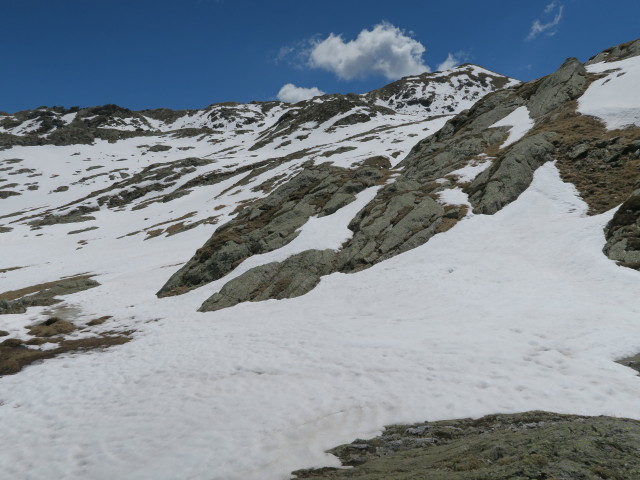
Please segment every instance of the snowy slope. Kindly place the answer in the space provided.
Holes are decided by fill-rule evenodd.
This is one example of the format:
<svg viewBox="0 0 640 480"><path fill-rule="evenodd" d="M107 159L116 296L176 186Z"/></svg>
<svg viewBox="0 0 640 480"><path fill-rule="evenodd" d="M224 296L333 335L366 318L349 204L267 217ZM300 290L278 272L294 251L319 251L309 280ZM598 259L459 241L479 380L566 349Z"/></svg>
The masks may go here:
<svg viewBox="0 0 640 480"><path fill-rule="evenodd" d="M154 289L165 273L153 256L154 244L143 254L121 253L128 270L103 274L104 288L87 291L70 301L88 315L109 313L139 329L135 341L109 351L56 359L2 380L2 468L7 474L21 479L29 471L32 478L176 478L248 479L287 478L289 471L298 467L336 463L321 452L332 445L375 431L388 423L422 418L437 419L536 409L588 414L605 414L640 418L639 385L632 372L611 360L640 349L637 298L640 273L619 268L600 254L603 226L610 215L585 217L586 208L569 185L562 183L551 164L538 170L534 184L520 199L494 216L474 216L426 245L356 275L335 274L325 279L316 291L298 299L245 305L212 314L189 313L185 307L199 292L154 302ZM171 239L164 248L166 264L181 260ZM106 262L93 258L81 257L80 264L106 270Z"/></svg>
<svg viewBox="0 0 640 480"><path fill-rule="evenodd" d="M131 342L107 349L65 354L0 378L0 470L13 479L287 479L293 469L339 464L323 451L340 443L376 433L386 424L538 409L572 413L640 418L639 385L633 371L613 361L640 351L639 272L620 267L603 255L604 227L615 212L587 216L588 207L571 184L563 182L555 162L546 162L535 171L531 185L494 215L475 215L465 186L485 177L492 186L505 177L491 177L526 145L538 119L506 90L494 110L480 112L487 117L453 117L495 89L517 87L517 82L471 64L444 72L408 78L364 95L329 95L292 105L277 102L214 105L202 110L133 112L113 105L90 109L33 111L0 117L0 138L8 144L0 153L0 293L87 273L102 285L63 297L58 305L29 308L25 313L0 315L0 327L13 339L31 339L27 328L57 314L81 327L64 338L80 339L115 333L132 336ZM357 233L349 226L377 195L416 165L402 163L411 150L416 155L432 148L441 162L451 161L442 177L425 165L438 195L406 196L413 205L427 197L433 204L466 208L453 229L442 228L429 242L353 274L335 273L323 277L316 289L297 298L243 304L215 312L198 313L194 310L229 281L256 267L311 249L336 251ZM220 228L246 206L265 197L312 165L330 164L353 172L371 158L389 161L382 181L357 193L354 200L323 216L310 215L291 242L277 249L249 257L222 278L177 296L157 298L158 289ZM445 153L425 137L457 128L459 118L466 119L471 132ZM585 92L579 106L606 119L602 104L595 105ZM464 151L476 143L487 146L491 154ZM111 316L104 324L91 325L90 320ZM486 126L482 132L473 131L475 121ZM421 186L414 176L403 183ZM627 66L629 78L640 73Z"/></svg>

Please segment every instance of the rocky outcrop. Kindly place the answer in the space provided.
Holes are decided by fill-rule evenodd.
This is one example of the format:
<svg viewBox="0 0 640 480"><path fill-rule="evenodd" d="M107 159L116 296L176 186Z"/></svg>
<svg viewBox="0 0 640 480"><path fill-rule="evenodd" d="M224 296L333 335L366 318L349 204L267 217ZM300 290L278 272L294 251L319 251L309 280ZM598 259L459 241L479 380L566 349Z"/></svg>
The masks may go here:
<svg viewBox="0 0 640 480"><path fill-rule="evenodd" d="M535 169L552 158L557 149L554 140L557 133L543 127L535 129L515 144L500 148L510 127L491 127L519 107L526 106L534 117L545 119L575 98L586 88L586 71L576 59L569 59L553 74L541 80L513 87L488 95L468 110L451 119L439 132L419 142L399 165L395 178L380 189L375 198L358 213L348 226L353 235L338 252L304 252L282 262L256 267L235 278L201 306L202 311L216 310L242 302L296 296L306 293L318 283L321 276L334 272L355 272L423 244L436 234L450 228L467 214L466 205L448 205L439 199L443 191L454 187L463 188L475 213L493 214L517 198L531 183ZM263 200L247 206L233 221L219 229L185 266L172 276L159 292L159 296L179 294L223 277L251 255L271 251L289 243L311 215L326 215L351 202L355 193L375 183L387 181L386 175L369 176L363 168L348 172L334 167L308 165L302 172ZM491 166L470 182L461 184L452 173L470 162L489 162ZM271 135L277 135L312 120L311 111L307 113L288 113ZM333 119L337 111L332 111L325 116ZM340 101L332 104L340 110ZM348 187L341 187L348 177Z"/></svg>
<svg viewBox="0 0 640 480"><path fill-rule="evenodd" d="M636 189L631 195L618 209L605 229L606 244L603 251L613 260L617 261L620 265L636 269L640 269L640 189Z"/></svg>
<svg viewBox="0 0 640 480"><path fill-rule="evenodd" d="M636 39L607 49L592 57L586 62L586 65L602 62L613 62L640 55L640 39Z"/></svg>
<svg viewBox="0 0 640 480"><path fill-rule="evenodd" d="M303 295L313 289L319 282L322 276L332 273L335 269L336 259L336 252L332 250L309 250L293 256L282 262L275 262L253 268L241 276L225 284L223 288L204 302L199 311L213 311L232 306L247 301L258 301L272 299L292 298Z"/></svg>
<svg viewBox="0 0 640 480"><path fill-rule="evenodd" d="M327 164L309 165L299 174L264 198L244 208L235 219L218 229L208 242L198 250L193 258L171 277L158 293L160 297L179 294L223 277L249 256L271 251L286 245L298 235L297 230L313 215L324 216L332 213L353 201L358 192L387 180L389 165L370 164L366 163L354 171Z"/></svg>
<svg viewBox="0 0 640 480"><path fill-rule="evenodd" d="M443 480L466 480L487 479L504 480L523 479L583 479L587 480L640 478L640 421L608 417L589 417L541 412L528 412L508 415L490 415L482 418L420 423L413 425L399 425L387 427L381 436L367 440L358 440L331 450L348 469L327 468L295 471L294 478L303 479L403 480L416 479Z"/></svg>
<svg viewBox="0 0 640 480"><path fill-rule="evenodd" d="M544 78L542 82L527 104L530 113L533 118L537 118L552 111L562 107L569 101L575 99L585 90L587 83L585 67L575 58L568 58L556 72Z"/></svg>
<svg viewBox="0 0 640 480"><path fill-rule="evenodd" d="M554 133L541 133L536 135L530 136L517 143L505 153L499 161L494 163L493 167L481 173L466 189L469 194L470 201L474 207L474 213L491 214L495 213L516 199L531 183L535 170L545 162L552 160L553 145L549 141Z"/></svg>

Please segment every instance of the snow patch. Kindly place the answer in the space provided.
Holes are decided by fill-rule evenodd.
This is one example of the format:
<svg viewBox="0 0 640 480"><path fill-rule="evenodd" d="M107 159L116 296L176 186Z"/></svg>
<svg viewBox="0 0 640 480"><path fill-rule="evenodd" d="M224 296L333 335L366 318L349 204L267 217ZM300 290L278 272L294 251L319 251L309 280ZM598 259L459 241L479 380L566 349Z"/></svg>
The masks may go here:
<svg viewBox="0 0 640 480"><path fill-rule="evenodd" d="M493 162L491 158L487 157L480 161L474 161L470 162L467 166L463 167L448 174L449 175L457 177L457 182L465 183L473 180L481 173L491 166Z"/></svg>
<svg viewBox="0 0 640 480"><path fill-rule="evenodd" d="M455 188L445 189L438 193L438 197L441 203L447 205L460 205L467 206L471 212L472 207L469 201L468 196L462 189L458 187L453 187Z"/></svg>
<svg viewBox="0 0 640 480"><path fill-rule="evenodd" d="M491 125L489 128L505 126L510 126L509 134L507 138L501 146L501 148L505 148L510 145L518 141L528 133L534 125L534 121L530 116L528 108L525 106L521 106L516 109L507 116Z"/></svg>
<svg viewBox="0 0 640 480"><path fill-rule="evenodd" d="M605 123L608 130L618 129L633 125L640 126L640 90L638 86L640 82L640 57L636 57L608 63L602 62L587 66L587 71L591 73L608 73L605 77L597 80L592 83L579 100L578 112L585 115L591 115L599 118Z"/></svg>

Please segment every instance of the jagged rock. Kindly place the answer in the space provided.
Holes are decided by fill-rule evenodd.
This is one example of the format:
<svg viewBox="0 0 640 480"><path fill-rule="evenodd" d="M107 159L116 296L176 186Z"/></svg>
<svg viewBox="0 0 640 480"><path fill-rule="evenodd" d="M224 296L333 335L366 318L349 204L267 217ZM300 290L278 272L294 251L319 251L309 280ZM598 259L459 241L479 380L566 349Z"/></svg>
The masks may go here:
<svg viewBox="0 0 640 480"><path fill-rule="evenodd" d="M605 228L605 236L607 241L603 251L607 256L621 265L636 269L640 269L640 189L636 189L631 195L619 208L614 215L612 219Z"/></svg>
<svg viewBox="0 0 640 480"><path fill-rule="evenodd" d="M567 101L575 99L585 90L587 82L585 67L575 58L568 58L558 70L544 79L528 103L529 112L533 118L537 118L564 105Z"/></svg>
<svg viewBox="0 0 640 480"><path fill-rule="evenodd" d="M422 244L435 234L438 226L438 221L445 215L445 207L431 197L416 189L403 192L392 196L386 201L381 197L376 199L357 215L348 227L355 232L353 237L349 240L340 253L341 266L340 271L348 272L362 269Z"/></svg>

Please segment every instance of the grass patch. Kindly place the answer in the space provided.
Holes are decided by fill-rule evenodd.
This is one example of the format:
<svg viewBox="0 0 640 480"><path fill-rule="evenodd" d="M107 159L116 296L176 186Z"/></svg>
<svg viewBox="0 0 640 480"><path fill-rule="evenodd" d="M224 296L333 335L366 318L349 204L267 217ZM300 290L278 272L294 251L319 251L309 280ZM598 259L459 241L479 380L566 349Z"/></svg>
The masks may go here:
<svg viewBox="0 0 640 480"><path fill-rule="evenodd" d="M72 323L57 317L52 317L38 325L29 327L29 334L38 337L50 337L72 333L77 328Z"/></svg>
<svg viewBox="0 0 640 480"><path fill-rule="evenodd" d="M101 336L74 340L57 339L53 342L58 343L58 347L50 350L40 350L29 347L25 342L14 338L5 340L0 343L0 376L18 373L23 368L32 363L52 358L65 353L73 353L107 348L112 346L124 344L132 338L126 332L122 334ZM44 342L36 341L35 343L46 343Z"/></svg>

